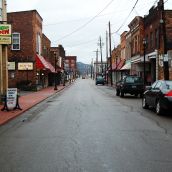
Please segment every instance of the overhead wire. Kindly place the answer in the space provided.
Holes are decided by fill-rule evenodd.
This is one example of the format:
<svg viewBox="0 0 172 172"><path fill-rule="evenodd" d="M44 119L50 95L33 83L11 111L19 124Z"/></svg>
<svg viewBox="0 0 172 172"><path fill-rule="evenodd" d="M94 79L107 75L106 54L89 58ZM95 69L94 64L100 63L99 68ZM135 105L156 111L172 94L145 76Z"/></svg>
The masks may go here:
<svg viewBox="0 0 172 172"><path fill-rule="evenodd" d="M70 36L82 29L90 23L104 11L114 0L111 0L103 9L92 18L84 24L76 29L70 33L65 35L58 39L58 41Z"/></svg>
<svg viewBox="0 0 172 172"><path fill-rule="evenodd" d="M128 15L123 22L119 28L114 32L111 33L113 34L119 32L119 31L124 25L133 11L135 8L139 0L136 0L136 1L134 5Z"/></svg>

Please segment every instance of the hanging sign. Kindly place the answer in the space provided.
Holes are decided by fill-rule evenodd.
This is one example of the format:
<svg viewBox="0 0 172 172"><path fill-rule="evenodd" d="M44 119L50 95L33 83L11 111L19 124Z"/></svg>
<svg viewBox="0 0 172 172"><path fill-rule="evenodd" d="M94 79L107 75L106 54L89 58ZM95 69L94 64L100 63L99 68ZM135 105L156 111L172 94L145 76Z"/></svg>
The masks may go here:
<svg viewBox="0 0 172 172"><path fill-rule="evenodd" d="M11 25L7 24L0 24L0 44L11 44Z"/></svg>

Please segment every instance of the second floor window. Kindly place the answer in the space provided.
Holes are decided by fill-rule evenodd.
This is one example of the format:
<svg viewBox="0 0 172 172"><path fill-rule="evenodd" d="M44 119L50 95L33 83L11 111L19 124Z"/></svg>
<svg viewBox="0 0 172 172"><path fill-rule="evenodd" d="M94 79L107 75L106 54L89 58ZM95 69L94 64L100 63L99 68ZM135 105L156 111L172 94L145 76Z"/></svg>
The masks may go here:
<svg viewBox="0 0 172 172"><path fill-rule="evenodd" d="M159 46L159 30L157 28L155 31L155 48L157 48L158 50Z"/></svg>
<svg viewBox="0 0 172 172"><path fill-rule="evenodd" d="M41 37L39 33L37 35L36 42L37 40L36 46L36 50L37 54L41 55Z"/></svg>
<svg viewBox="0 0 172 172"><path fill-rule="evenodd" d="M13 33L12 36L12 50L20 50L20 33Z"/></svg>
<svg viewBox="0 0 172 172"><path fill-rule="evenodd" d="M153 38L154 40L153 35L153 33L151 31L150 36L150 48L153 48L154 46L154 45L153 42L154 44Z"/></svg>

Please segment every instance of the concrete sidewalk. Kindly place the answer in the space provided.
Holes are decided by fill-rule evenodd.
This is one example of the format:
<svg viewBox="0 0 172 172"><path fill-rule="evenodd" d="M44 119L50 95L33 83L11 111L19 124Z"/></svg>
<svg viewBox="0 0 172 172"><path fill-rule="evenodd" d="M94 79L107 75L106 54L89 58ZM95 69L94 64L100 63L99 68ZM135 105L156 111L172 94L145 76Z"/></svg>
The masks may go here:
<svg viewBox="0 0 172 172"><path fill-rule="evenodd" d="M27 94L21 95L19 98L19 104L22 109L22 110L5 111L1 111L1 110L3 107L3 105L0 105L0 126L6 123L16 117L20 115L24 112L31 108L42 101L63 89L64 89L65 86L60 85L59 87L58 85L58 90L54 90L54 87L49 87L36 92L31 92Z"/></svg>

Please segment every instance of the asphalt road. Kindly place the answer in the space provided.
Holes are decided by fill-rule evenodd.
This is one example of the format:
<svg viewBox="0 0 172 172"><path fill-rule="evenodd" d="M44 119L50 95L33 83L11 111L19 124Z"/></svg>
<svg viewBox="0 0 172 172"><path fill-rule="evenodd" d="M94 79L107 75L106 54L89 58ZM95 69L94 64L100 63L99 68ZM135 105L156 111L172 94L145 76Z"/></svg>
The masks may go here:
<svg viewBox="0 0 172 172"><path fill-rule="evenodd" d="M6 125L0 128L0 172L172 172L172 116L168 115L164 116L158 116L151 110L143 110L141 107L141 99L128 96L124 98L116 97L114 89L106 86L97 85L90 79L78 79L75 83L61 92L41 103L24 114Z"/></svg>

